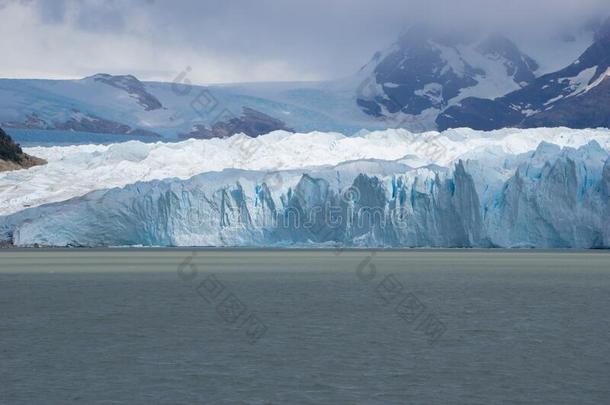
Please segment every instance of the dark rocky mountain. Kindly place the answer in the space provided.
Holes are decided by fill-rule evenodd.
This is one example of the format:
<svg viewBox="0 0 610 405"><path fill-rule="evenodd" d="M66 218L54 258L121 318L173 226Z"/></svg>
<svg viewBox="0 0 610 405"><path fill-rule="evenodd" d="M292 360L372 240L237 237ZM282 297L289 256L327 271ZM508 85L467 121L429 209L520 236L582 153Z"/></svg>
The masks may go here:
<svg viewBox="0 0 610 405"><path fill-rule="evenodd" d="M454 127L470 127L476 129L488 130L506 127L566 126L575 128L598 127L610 127L610 18L597 31L594 43L575 61L564 69L540 77L524 88L492 100L472 97L464 99L459 104L449 108L439 115L436 121L439 129Z"/></svg>
<svg viewBox="0 0 610 405"><path fill-rule="evenodd" d="M417 26L406 31L393 46L384 52L377 53L363 70L370 72L358 90L357 103L365 113L377 117L390 116L399 113L415 116L421 115L428 110L434 110L438 113L462 98L469 92L489 98L500 96L509 91L520 88L534 81L538 66L534 60L521 52L513 42L500 35L493 35L480 39L476 36L468 33L438 33L427 27Z"/></svg>
<svg viewBox="0 0 610 405"><path fill-rule="evenodd" d="M552 127L561 126L573 128L605 127L610 129L610 76L606 76L599 83L582 95L578 95L570 99L561 100L553 104L553 108L542 111L530 117L526 118L521 126L526 127Z"/></svg>
<svg viewBox="0 0 610 405"><path fill-rule="evenodd" d="M0 127L0 172L5 171L21 169L43 164L47 163L44 160L25 154L19 145L15 143L9 135Z"/></svg>
<svg viewBox="0 0 610 405"><path fill-rule="evenodd" d="M225 121L220 121L215 123L210 127L203 125L196 125L191 132L179 136L184 139L191 138L205 139L218 138L225 138L239 133L243 133L248 136L255 137L277 130L284 130L294 132L294 130L290 128L282 121L248 107L243 107L243 111L240 117L231 118Z"/></svg>

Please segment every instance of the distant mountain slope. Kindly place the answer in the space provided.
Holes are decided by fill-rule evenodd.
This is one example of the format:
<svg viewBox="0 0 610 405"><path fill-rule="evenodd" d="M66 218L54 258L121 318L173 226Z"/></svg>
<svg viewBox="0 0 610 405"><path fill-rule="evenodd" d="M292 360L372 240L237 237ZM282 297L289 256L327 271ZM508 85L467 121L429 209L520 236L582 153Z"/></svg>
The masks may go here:
<svg viewBox="0 0 610 405"><path fill-rule="evenodd" d="M156 110L162 108L161 103L154 96L147 92L144 85L132 75L118 76L114 76L106 74L96 74L92 79L126 91L130 96L136 99L141 106L143 106L146 111Z"/></svg>
<svg viewBox="0 0 610 405"><path fill-rule="evenodd" d="M225 138L235 134L242 133L251 137L255 137L275 131L280 130L294 132L294 130L287 127L284 122L252 109L248 107L244 107L241 117L229 118L225 121L219 121L209 126L196 124L191 131L185 134L179 134L180 138L185 139L193 138L198 139Z"/></svg>
<svg viewBox="0 0 610 405"><path fill-rule="evenodd" d="M40 80L0 79L0 124L8 128L19 128L84 131L88 132L133 135L161 135L172 139L204 127L211 130L215 124L228 124L231 120L240 119L245 107L250 113L250 117L266 115L273 128L292 128L305 132L313 130L333 130L352 133L364 128L381 128L385 126L359 110L354 101L354 87L348 87L341 82L283 83L267 83L201 86L190 85L180 82L175 83L141 82L133 76L113 76L105 74L99 74L79 80ZM277 122L286 123L278 126Z"/></svg>
<svg viewBox="0 0 610 405"><path fill-rule="evenodd" d="M0 79L0 120L3 126L9 128L54 129L103 133L158 136L153 130L139 126L133 119L133 111L144 109L140 104L140 100L133 97L134 87L144 85L131 76L131 82L122 89L118 83L127 84L123 77L117 76L112 81L108 75L98 75L81 80L22 80Z"/></svg>
<svg viewBox="0 0 610 405"><path fill-rule="evenodd" d="M399 126L417 132L463 126L486 129L508 126L564 126L584 127L607 126L607 72L610 47L607 34L609 22L598 31L595 44L588 28L576 37L568 35L550 40L545 46L523 42L497 34L451 32L419 26L405 31L392 46L376 54L359 72L344 79L320 82L268 83L249 83L203 86L191 85L188 76L191 68L185 68L172 83L144 82L131 75L98 74L78 80L42 80L0 79L0 124L6 128L18 128L173 138L182 136L209 137L228 136L240 131L253 136L272 129L293 129L298 132L331 131L353 134L362 129L373 130ZM555 72L548 70L577 54L582 54L579 60ZM523 51L523 43L529 45L527 53Z"/></svg>
<svg viewBox="0 0 610 405"><path fill-rule="evenodd" d="M610 127L610 18L597 32L594 43L575 61L564 69L540 77L524 88L493 100L478 98L469 98L462 100L460 104L449 108L438 116L437 123L440 129L463 126L485 130L507 127L516 127L565 126L574 128L603 127Z"/></svg>

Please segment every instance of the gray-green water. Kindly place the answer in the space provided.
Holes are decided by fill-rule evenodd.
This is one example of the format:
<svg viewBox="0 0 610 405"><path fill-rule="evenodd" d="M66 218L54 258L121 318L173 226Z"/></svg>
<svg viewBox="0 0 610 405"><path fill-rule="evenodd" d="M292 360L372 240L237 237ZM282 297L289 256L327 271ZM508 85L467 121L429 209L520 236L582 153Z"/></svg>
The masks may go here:
<svg viewBox="0 0 610 405"><path fill-rule="evenodd" d="M31 251L6 250L0 252L0 404L54 404L77 403L120 404L268 403L467 404L517 403L584 404L610 404L610 254L603 252L409 251L345 252L323 251L197 251L194 256L188 250Z"/></svg>

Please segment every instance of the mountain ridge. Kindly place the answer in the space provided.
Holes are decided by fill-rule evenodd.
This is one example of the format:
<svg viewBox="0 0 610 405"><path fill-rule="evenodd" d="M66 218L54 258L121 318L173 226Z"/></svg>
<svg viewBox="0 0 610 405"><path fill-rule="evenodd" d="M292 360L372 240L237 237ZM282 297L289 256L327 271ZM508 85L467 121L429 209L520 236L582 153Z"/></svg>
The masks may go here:
<svg viewBox="0 0 610 405"><path fill-rule="evenodd" d="M78 80L53 80L0 79L0 124L8 128L26 128L44 131L61 130L171 138L176 139L187 134L206 137L215 132L224 137L245 129L247 134L257 134L243 123L245 108L266 119L270 129L291 128L301 133L317 130L356 133L361 129L376 130L391 127L400 127L419 132L463 126L491 130L505 126L574 126L579 128L609 125L604 118L607 111L594 106L608 104L603 66L608 66L608 20L598 31L592 44L587 38L594 36L587 30L578 41L566 36L566 54L579 49L580 61L553 72L544 72L539 55L525 53L515 40L496 33L437 32L427 27L417 26L404 31L391 46L379 52L355 74L345 79L315 82L229 84L205 86L191 85L188 76L190 67L180 73L173 82L141 81L132 75L110 75L101 73ZM571 95L577 88L588 93L583 99ZM601 82L589 89L601 77Z"/></svg>
<svg viewBox="0 0 610 405"><path fill-rule="evenodd" d="M461 126L466 126L482 130L489 130L504 127L520 127L563 126L578 128L610 126L610 80L610 18L600 28L595 36L595 42L574 62L561 70L541 76L528 86L495 99L469 98L463 100L459 105L451 107L439 115L437 123L439 129Z"/></svg>

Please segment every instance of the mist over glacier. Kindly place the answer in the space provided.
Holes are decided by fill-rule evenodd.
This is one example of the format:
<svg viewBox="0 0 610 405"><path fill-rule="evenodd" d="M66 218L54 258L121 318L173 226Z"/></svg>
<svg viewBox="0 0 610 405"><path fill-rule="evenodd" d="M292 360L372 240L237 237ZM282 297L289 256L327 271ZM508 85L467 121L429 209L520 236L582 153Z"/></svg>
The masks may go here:
<svg viewBox="0 0 610 405"><path fill-rule="evenodd" d="M0 175L3 199L0 234L3 241L20 246L334 246L377 247L532 247L597 248L610 246L610 130L573 130L560 128L482 132L464 129L414 134L404 130L388 130L347 137L337 133L292 134L280 131L254 139L241 136L221 139L149 144L131 142L119 145L92 145L30 149L49 161L47 170L35 169Z"/></svg>

